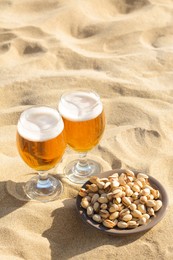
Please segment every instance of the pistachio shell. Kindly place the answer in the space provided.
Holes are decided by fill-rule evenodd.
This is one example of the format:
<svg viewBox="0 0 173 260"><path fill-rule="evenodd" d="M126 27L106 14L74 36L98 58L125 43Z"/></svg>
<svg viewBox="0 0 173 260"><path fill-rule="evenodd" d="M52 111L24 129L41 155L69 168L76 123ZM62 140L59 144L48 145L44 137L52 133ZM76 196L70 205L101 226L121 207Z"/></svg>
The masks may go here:
<svg viewBox="0 0 173 260"><path fill-rule="evenodd" d="M127 227L130 228L135 228L139 225L136 221L132 220L127 222Z"/></svg>
<svg viewBox="0 0 173 260"><path fill-rule="evenodd" d="M119 210L119 209L118 205L114 204L109 208L109 212L112 213Z"/></svg>
<svg viewBox="0 0 173 260"><path fill-rule="evenodd" d="M105 210L101 209L103 210L100 210L99 214L102 218L106 218L105 219L109 217L110 214L109 211Z"/></svg>
<svg viewBox="0 0 173 260"><path fill-rule="evenodd" d="M93 215L94 210L92 206L88 206L87 209L87 215L89 216Z"/></svg>
<svg viewBox="0 0 173 260"><path fill-rule="evenodd" d="M88 193L85 188L80 188L79 193L80 196L83 197L87 196Z"/></svg>
<svg viewBox="0 0 173 260"><path fill-rule="evenodd" d="M96 176L91 176L89 180L91 183L97 184L98 181L99 183L99 178Z"/></svg>
<svg viewBox="0 0 173 260"><path fill-rule="evenodd" d="M101 204L100 208L103 209L107 209L107 207L108 207L106 203L102 203L104 204Z"/></svg>
<svg viewBox="0 0 173 260"><path fill-rule="evenodd" d="M117 224L118 227L122 229L124 229L128 227L128 224L127 223L123 221L119 221Z"/></svg>
<svg viewBox="0 0 173 260"><path fill-rule="evenodd" d="M130 221L132 219L132 215L131 214L127 214L123 216L122 220L126 222Z"/></svg>
<svg viewBox="0 0 173 260"><path fill-rule="evenodd" d="M148 200L146 203L147 207L154 207L156 204L157 203L153 200Z"/></svg>
<svg viewBox="0 0 173 260"><path fill-rule="evenodd" d="M135 175L133 171L128 169L126 169L125 172L127 175L128 176L134 177Z"/></svg>
<svg viewBox="0 0 173 260"><path fill-rule="evenodd" d="M112 228L116 226L116 222L114 222L108 219L107 219L103 221L103 225L108 228Z"/></svg>
<svg viewBox="0 0 173 260"><path fill-rule="evenodd" d="M146 208L144 204L138 204L137 207L140 212L144 214L146 213Z"/></svg>
<svg viewBox="0 0 173 260"><path fill-rule="evenodd" d="M137 178L141 178L148 179L148 175L147 175L143 173L138 173L137 176Z"/></svg>
<svg viewBox="0 0 173 260"><path fill-rule="evenodd" d="M109 218L110 220L114 220L118 218L119 216L119 212L115 211L117 212L112 212L114 213L110 214Z"/></svg>
<svg viewBox="0 0 173 260"><path fill-rule="evenodd" d="M146 224L147 220L145 217L141 217L143 218L139 219L138 223L139 225L143 225Z"/></svg>
<svg viewBox="0 0 173 260"><path fill-rule="evenodd" d="M94 214L92 217L93 220L99 223L103 222L102 221L101 216L97 214Z"/></svg>
<svg viewBox="0 0 173 260"><path fill-rule="evenodd" d="M102 196L98 198L98 202L103 203L108 203L108 201L107 197L105 197L101 195Z"/></svg>
<svg viewBox="0 0 173 260"><path fill-rule="evenodd" d="M91 200L91 203L94 204L99 198L100 197L98 193L94 194Z"/></svg>
<svg viewBox="0 0 173 260"><path fill-rule="evenodd" d="M138 218L139 218L143 215L142 214L139 210L135 210L131 212L132 216Z"/></svg>
<svg viewBox="0 0 173 260"><path fill-rule="evenodd" d="M95 212L99 212L100 208L100 206L99 202L95 202L93 206L93 208Z"/></svg>
<svg viewBox="0 0 173 260"><path fill-rule="evenodd" d="M142 195L145 196L149 195L150 193L150 189L148 188L144 188L141 192Z"/></svg>
<svg viewBox="0 0 173 260"><path fill-rule="evenodd" d="M133 203L129 205L129 209L133 211L137 209L137 208L136 204Z"/></svg>
<svg viewBox="0 0 173 260"><path fill-rule="evenodd" d="M162 206L162 201L160 200L156 200L155 202L155 206L153 207L154 211L158 211Z"/></svg>
<svg viewBox="0 0 173 260"><path fill-rule="evenodd" d="M90 204L88 201L89 200L82 200L81 202L81 206L86 209Z"/></svg>
<svg viewBox="0 0 173 260"><path fill-rule="evenodd" d="M136 192L140 192L140 187L136 184L135 183L132 187L132 190Z"/></svg>

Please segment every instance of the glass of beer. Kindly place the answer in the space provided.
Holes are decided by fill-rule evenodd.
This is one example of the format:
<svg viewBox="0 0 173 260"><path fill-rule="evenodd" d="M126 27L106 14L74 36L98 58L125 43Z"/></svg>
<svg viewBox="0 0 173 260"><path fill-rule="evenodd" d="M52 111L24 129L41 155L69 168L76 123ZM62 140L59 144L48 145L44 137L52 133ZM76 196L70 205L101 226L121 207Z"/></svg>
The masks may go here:
<svg viewBox="0 0 173 260"><path fill-rule="evenodd" d="M37 176L34 177L25 184L24 190L26 194L29 198L39 200L45 202L56 199L62 191L62 183L56 178L48 174L48 171L54 168L56 164L60 161L64 153L66 146L66 142L64 130L64 124L62 119L60 115L57 110L50 107L44 106L35 106L28 109L21 113L17 126L17 135L16 137L17 147L20 155L26 164L38 172Z"/></svg>
<svg viewBox="0 0 173 260"><path fill-rule="evenodd" d="M100 164L93 160L87 158L87 152L97 145L101 138L104 131L105 125L105 116L102 103L99 96L96 92L92 91L82 90L72 91L65 93L61 96L59 104L58 109L63 119L66 133L67 143L70 147L79 153L79 159L71 162L66 166L64 170L67 176L72 182L77 183L84 183L91 175L95 175L101 172L102 168Z"/></svg>

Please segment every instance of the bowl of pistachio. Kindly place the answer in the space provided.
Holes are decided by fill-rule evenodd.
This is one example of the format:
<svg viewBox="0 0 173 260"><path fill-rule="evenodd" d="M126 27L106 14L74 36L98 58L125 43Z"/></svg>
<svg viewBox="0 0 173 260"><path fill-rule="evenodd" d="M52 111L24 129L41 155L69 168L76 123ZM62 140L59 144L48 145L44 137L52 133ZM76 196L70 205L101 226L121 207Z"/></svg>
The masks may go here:
<svg viewBox="0 0 173 260"><path fill-rule="evenodd" d="M165 214L168 204L168 196L166 191L162 184L156 179L148 174L137 171L133 171L128 169L116 169L110 171L104 172L96 176L91 176L89 180L80 188L76 200L76 204L78 212L83 221L98 230L111 235L121 236L129 234L134 234L146 231L154 227L157 223L161 221Z"/></svg>

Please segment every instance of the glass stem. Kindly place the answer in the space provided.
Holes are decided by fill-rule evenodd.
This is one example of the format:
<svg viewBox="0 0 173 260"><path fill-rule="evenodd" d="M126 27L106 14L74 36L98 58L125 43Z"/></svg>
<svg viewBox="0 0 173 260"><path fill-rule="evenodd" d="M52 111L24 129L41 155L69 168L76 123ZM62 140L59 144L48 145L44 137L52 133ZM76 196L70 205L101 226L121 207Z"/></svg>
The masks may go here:
<svg viewBox="0 0 173 260"><path fill-rule="evenodd" d="M37 184L37 188L48 188L52 185L51 182L48 177L48 172L46 171L38 171L39 176Z"/></svg>
<svg viewBox="0 0 173 260"><path fill-rule="evenodd" d="M88 174L90 171L91 170L87 160L87 152L81 152L79 155L79 159L76 165L75 166L75 174L79 176L83 176L88 175Z"/></svg>

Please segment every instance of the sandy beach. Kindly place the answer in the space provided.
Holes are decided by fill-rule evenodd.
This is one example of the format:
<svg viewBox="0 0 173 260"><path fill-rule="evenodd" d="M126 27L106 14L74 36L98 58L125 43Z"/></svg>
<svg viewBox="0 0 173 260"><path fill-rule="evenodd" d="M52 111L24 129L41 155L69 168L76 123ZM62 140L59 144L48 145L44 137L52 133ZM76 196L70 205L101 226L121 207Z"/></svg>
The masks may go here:
<svg viewBox="0 0 173 260"><path fill-rule="evenodd" d="M173 259L173 228L172 224L173 214L173 0L167 0L67 0L0 0L0 180L0 260L60 260L73 259L78 260L97 259L110 260L114 259L169 260ZM103 103L107 122L104 134L99 144L88 154L92 158L97 158L103 166L103 171L120 168L132 169L147 173L157 179L166 188L169 198L169 205L165 217L152 229L145 233L124 237L115 237L106 235L84 224L77 213L75 198L79 189L79 185L72 184L63 176L63 168L75 154L71 149L67 149L60 164L54 169L54 174L60 177L64 186L64 192L58 200L47 203L42 203L31 201L25 196L20 195L22 185L36 173L24 163L19 155L16 145L16 126L21 112L33 105L46 105L57 108L60 97L63 92L72 89L91 89L97 91Z"/></svg>

